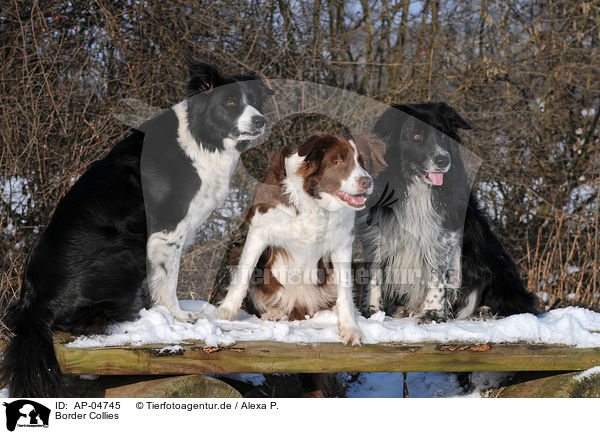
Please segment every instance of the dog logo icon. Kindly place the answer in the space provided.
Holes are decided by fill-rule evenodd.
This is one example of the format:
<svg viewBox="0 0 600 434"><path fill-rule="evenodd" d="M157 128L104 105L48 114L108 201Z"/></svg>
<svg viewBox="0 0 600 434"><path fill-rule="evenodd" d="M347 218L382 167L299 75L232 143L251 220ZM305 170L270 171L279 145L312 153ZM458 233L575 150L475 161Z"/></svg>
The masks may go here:
<svg viewBox="0 0 600 434"><path fill-rule="evenodd" d="M31 400L21 399L23 400L17 400L10 403L2 403L6 408L6 426L9 431L14 431L16 427L48 427L49 419L51 410L43 405Z"/></svg>

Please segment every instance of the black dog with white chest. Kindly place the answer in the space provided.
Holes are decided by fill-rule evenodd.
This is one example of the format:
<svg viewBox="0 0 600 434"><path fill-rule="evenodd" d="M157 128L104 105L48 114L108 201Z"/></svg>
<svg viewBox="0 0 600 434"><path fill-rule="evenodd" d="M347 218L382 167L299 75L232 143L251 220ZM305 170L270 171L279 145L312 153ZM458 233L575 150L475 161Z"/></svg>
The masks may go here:
<svg viewBox="0 0 600 434"><path fill-rule="evenodd" d="M184 247L193 241L196 230L227 195L230 179L241 154L265 130L265 119L259 110L270 90L253 75L224 76L214 67L205 63L189 61L190 78L185 99L144 124L112 149L106 157L92 164L59 202L51 219L34 244L25 265L20 299L10 307L5 322L15 334L5 352L1 375L13 397L54 397L60 393L61 373L53 348L53 331L64 331L76 334L102 333L109 324L134 319L138 310L151 304L164 306L178 320L191 322L202 315L180 310L176 294L180 258Z"/></svg>
<svg viewBox="0 0 600 434"><path fill-rule="evenodd" d="M445 103L392 105L377 121L373 132L386 143L384 159L387 166L375 179L376 192L368 204L369 212L362 217L361 238L370 266L370 281L363 300L367 311L373 312L384 308L391 313L401 312L418 316L424 321L443 321L449 317L466 318L472 315L478 307L487 306L494 315L504 316L519 313L537 313L536 296L526 291L519 277L516 266L492 231L471 190L459 148L460 139L458 129L471 129L470 124Z"/></svg>

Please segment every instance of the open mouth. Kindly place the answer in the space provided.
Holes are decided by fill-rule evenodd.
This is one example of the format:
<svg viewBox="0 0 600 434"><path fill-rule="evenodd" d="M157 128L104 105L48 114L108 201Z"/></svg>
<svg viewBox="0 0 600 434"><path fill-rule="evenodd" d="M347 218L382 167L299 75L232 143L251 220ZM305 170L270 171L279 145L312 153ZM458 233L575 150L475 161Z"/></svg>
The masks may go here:
<svg viewBox="0 0 600 434"><path fill-rule="evenodd" d="M367 194L365 193L361 193L354 195L349 194L342 191L338 191L337 196L343 201L349 204L350 206L358 208L362 207L365 205Z"/></svg>
<svg viewBox="0 0 600 434"><path fill-rule="evenodd" d="M443 179L444 173L442 172L427 172L423 177L426 183L434 185L439 186L443 185Z"/></svg>
<svg viewBox="0 0 600 434"><path fill-rule="evenodd" d="M255 138L263 134L264 132L264 128L262 128L258 130L248 131L243 131L239 132L238 139L242 138L251 139Z"/></svg>

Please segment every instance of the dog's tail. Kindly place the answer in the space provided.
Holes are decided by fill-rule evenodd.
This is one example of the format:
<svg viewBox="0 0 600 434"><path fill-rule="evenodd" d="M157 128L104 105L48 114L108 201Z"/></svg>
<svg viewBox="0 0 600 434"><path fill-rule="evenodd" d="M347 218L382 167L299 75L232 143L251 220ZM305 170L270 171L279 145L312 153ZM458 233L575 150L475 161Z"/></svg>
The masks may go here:
<svg viewBox="0 0 600 434"><path fill-rule="evenodd" d="M526 290L519 276L516 266L510 257L503 251L497 269L493 276L493 283L489 285L483 296L482 305L486 305L490 307L492 312L501 316L507 316L515 314L524 313L539 314L539 303L536 295Z"/></svg>
<svg viewBox="0 0 600 434"><path fill-rule="evenodd" d="M493 315L506 316L522 313L539 314L538 301L536 295L526 290L519 276L517 266L505 250L500 241L493 233L486 219L471 195L468 207L463 240L463 251L462 275L463 286L472 290L477 290L480 299L479 306L489 306Z"/></svg>
<svg viewBox="0 0 600 434"><path fill-rule="evenodd" d="M62 376L53 345L53 317L51 312L47 307L41 308L35 305L32 300L34 292L28 279L24 279L21 299L10 307L5 318L5 323L14 334L4 353L4 359L0 368L0 381L9 387L9 393L11 397L57 397L60 392Z"/></svg>

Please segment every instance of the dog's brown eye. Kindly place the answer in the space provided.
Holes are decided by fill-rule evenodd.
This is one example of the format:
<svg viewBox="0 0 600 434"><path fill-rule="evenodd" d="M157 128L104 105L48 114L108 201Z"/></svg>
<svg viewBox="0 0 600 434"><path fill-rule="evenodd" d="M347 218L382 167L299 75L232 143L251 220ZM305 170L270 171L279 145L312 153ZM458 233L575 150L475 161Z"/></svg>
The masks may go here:
<svg viewBox="0 0 600 434"><path fill-rule="evenodd" d="M226 100L226 105L230 107L235 106L236 104L236 103L235 99L231 99L233 98Z"/></svg>
<svg viewBox="0 0 600 434"><path fill-rule="evenodd" d="M344 165L344 161L340 159L338 159L334 161L335 166L339 167L343 167Z"/></svg>
<svg viewBox="0 0 600 434"><path fill-rule="evenodd" d="M413 140L417 140L417 141L422 139L422 135L418 134L416 134L413 136Z"/></svg>

